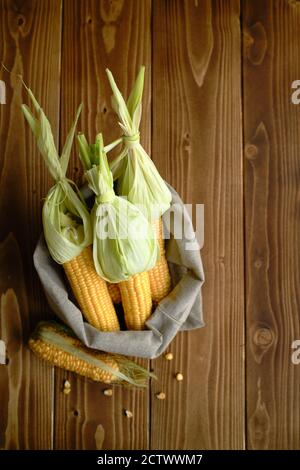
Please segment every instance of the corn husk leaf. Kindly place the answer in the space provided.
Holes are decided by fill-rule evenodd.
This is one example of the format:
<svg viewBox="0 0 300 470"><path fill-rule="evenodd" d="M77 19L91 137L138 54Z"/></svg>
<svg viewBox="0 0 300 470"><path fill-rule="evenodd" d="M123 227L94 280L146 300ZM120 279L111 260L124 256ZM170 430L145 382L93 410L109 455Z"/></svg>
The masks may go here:
<svg viewBox="0 0 300 470"><path fill-rule="evenodd" d="M54 141L51 126L42 109L33 94L31 90L27 88L28 93L34 106L36 117L25 104L21 106L25 117L29 124L36 138L38 147L43 157L51 175L55 179L56 183L49 191L43 206L42 217L45 238L50 254L56 262L62 264L70 260L81 253L84 248L92 243L92 232L90 216L83 200L78 190L73 183L66 178L66 173L68 165L77 122L81 111L81 105L78 109L76 116L66 140L61 157L59 157Z"/></svg>
<svg viewBox="0 0 300 470"><path fill-rule="evenodd" d="M113 92L112 101L112 105L120 120L119 124L123 131L125 137L123 141L124 145L120 155L113 160L110 166L114 179L117 180L117 190L119 195L126 196L130 202L139 206L150 220L154 220L160 217L170 206L172 196L166 184L159 174L153 162L141 145L139 141L139 130L142 108L141 104L144 81L144 67L142 67L139 73L127 103L127 105L116 84L112 74L107 68L107 75Z"/></svg>
<svg viewBox="0 0 300 470"><path fill-rule="evenodd" d="M139 209L126 199L115 195L113 188L113 178L108 163L101 134L97 137L95 147L87 144L85 138L82 134L78 136L80 158L84 166L89 160L89 168L85 173L89 186L96 195L95 204L91 213L93 229L93 257L96 270L101 277L110 282L115 283L125 280L138 273L149 270L156 264L159 254L159 250L152 225Z"/></svg>

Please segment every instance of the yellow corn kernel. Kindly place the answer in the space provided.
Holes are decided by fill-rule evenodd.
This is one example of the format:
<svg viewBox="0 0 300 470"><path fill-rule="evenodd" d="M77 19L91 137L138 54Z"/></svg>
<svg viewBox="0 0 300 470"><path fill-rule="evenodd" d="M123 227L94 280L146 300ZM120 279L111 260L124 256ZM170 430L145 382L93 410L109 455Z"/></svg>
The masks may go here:
<svg viewBox="0 0 300 470"><path fill-rule="evenodd" d="M164 392L160 392L156 394L156 398L160 400L164 400L166 398L166 394Z"/></svg>
<svg viewBox="0 0 300 470"><path fill-rule="evenodd" d="M163 236L163 232L162 219L160 218L154 222L155 226L156 236L158 241L160 252L160 258L154 268L148 271L149 278L151 291L152 299L156 304L161 300L168 295L171 289L171 278L169 270L167 261L165 255L165 244Z"/></svg>
<svg viewBox="0 0 300 470"><path fill-rule="evenodd" d="M64 389L71 389L71 385L69 381L67 380L65 380L63 386Z"/></svg>
<svg viewBox="0 0 300 470"><path fill-rule="evenodd" d="M170 353L166 353L165 355L165 359L169 361L173 360L173 354L169 352Z"/></svg>
<svg viewBox="0 0 300 470"><path fill-rule="evenodd" d="M148 271L134 275L127 280L119 283L120 293L121 291L122 302L126 324L129 330L141 330L145 328L145 323L151 314L152 308L152 303L150 285L148 274Z"/></svg>
<svg viewBox="0 0 300 470"><path fill-rule="evenodd" d="M183 381L183 377L184 378L182 373L177 373L175 377L177 381Z"/></svg>
<svg viewBox="0 0 300 470"><path fill-rule="evenodd" d="M89 323L96 328L102 331L116 331L120 330L118 319L106 283L97 273L94 266L91 245L82 251L79 255L63 265L66 275L83 314Z"/></svg>
<svg viewBox="0 0 300 470"><path fill-rule="evenodd" d="M118 284L114 283L107 283L108 290L111 298L114 304L120 304L122 300L120 290Z"/></svg>

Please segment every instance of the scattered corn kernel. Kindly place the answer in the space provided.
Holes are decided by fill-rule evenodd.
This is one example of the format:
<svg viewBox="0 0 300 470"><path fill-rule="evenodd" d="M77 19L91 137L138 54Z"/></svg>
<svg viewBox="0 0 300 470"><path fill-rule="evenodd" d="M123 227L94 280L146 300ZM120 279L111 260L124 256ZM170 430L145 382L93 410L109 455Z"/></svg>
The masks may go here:
<svg viewBox="0 0 300 470"><path fill-rule="evenodd" d="M132 418L133 417L133 413L131 411L127 410L124 411L124 412L127 418Z"/></svg>
<svg viewBox="0 0 300 470"><path fill-rule="evenodd" d="M181 373L177 373L176 376L176 380L179 381L183 381L183 375Z"/></svg>
<svg viewBox="0 0 300 470"><path fill-rule="evenodd" d="M168 353L165 355L165 359L170 361L173 360L173 354L172 353Z"/></svg>
<svg viewBox="0 0 300 470"><path fill-rule="evenodd" d="M160 392L156 394L157 399L162 400L164 400L166 398L166 394L164 392Z"/></svg>
<svg viewBox="0 0 300 470"><path fill-rule="evenodd" d="M71 389L71 385L69 381L67 380L65 380L64 383L64 388L67 389Z"/></svg>
<svg viewBox="0 0 300 470"><path fill-rule="evenodd" d="M107 396L111 397L113 394L113 390L111 389L105 389L103 392L104 395Z"/></svg>
<svg viewBox="0 0 300 470"><path fill-rule="evenodd" d="M64 394L68 395L71 391L71 385L69 381L67 380L65 380L64 383L63 390Z"/></svg>

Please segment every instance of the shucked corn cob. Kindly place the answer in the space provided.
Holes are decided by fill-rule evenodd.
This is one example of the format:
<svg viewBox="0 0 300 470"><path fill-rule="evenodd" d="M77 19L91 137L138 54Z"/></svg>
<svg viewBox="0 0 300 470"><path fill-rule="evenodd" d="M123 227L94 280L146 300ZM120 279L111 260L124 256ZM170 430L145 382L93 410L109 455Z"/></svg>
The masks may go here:
<svg viewBox="0 0 300 470"><path fill-rule="evenodd" d="M160 258L155 267L148 271L149 278L152 298L153 301L157 303L161 300L168 295L171 289L171 279L167 261L165 255L165 244L163 236L163 232L162 219L160 218L154 222L155 226L156 234L159 246L160 252Z"/></svg>
<svg viewBox="0 0 300 470"><path fill-rule="evenodd" d="M119 370L117 362L113 358L106 354L91 350L85 347L79 340L68 334L54 323L45 323L39 324L38 328L29 340L30 349L41 358L57 366L84 376L99 382L110 383L118 379L113 373ZM105 370L95 364L97 360L102 362L107 365L110 371Z"/></svg>
<svg viewBox="0 0 300 470"><path fill-rule="evenodd" d="M86 347L74 335L68 328L55 322L40 322L29 340L29 347L36 355L54 365L86 377L97 382L112 383L127 383L138 386L145 386L146 379L154 376L140 366L124 357L100 352Z"/></svg>
<svg viewBox="0 0 300 470"><path fill-rule="evenodd" d="M63 264L64 269L72 289L81 309L83 314L89 323L101 331L118 331L120 328L116 312L111 299L106 282L98 275L95 269L93 261L92 249L89 245L79 255L68 262Z"/></svg>
<svg viewBox="0 0 300 470"><path fill-rule="evenodd" d="M148 272L143 272L132 277L118 284L121 292L122 302L126 324L129 330L140 330L144 329L145 323L151 314L152 308L152 303L150 285Z"/></svg>

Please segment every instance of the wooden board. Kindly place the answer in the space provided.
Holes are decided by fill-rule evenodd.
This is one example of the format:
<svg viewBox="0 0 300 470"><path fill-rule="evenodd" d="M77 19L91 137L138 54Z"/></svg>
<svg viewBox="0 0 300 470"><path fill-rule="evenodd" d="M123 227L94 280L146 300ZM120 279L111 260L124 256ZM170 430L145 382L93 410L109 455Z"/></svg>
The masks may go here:
<svg viewBox="0 0 300 470"><path fill-rule="evenodd" d="M245 193L247 300L247 391L248 447L252 449L299 449L300 433L300 382L299 369L291 361L293 341L300 338L299 317L299 267L300 263L299 242L300 227L299 216L299 188L300 184L299 161L299 139L300 107L291 102L291 83L300 77L300 53L299 36L300 10L298 2L279 0L254 2L246 0L244 4L243 17L244 49L244 121L245 143Z"/></svg>
<svg viewBox="0 0 300 470"><path fill-rule="evenodd" d="M130 0L76 2L68 0L64 2L63 20L64 26L62 49L61 137L63 143L78 104L82 101L84 105L79 129L84 132L89 140L94 140L97 132L102 131L106 142L116 139L119 135L116 118L110 104L111 91L105 72L106 67L111 69L122 92L127 96L141 64L146 65L147 71L144 106L144 115L141 127L142 142L150 152L151 120L150 100L151 95L151 3L147 0L137 2ZM106 449L148 449L149 421L148 423L149 404L148 391L127 391L114 386L113 398L105 397L102 392L106 387L69 376L72 387L71 395L67 396L62 393L63 380L68 376L60 370L56 374L55 405L55 448L82 449L95 449L102 446ZM81 179L78 160L74 152L69 175L79 183ZM133 419L125 418L124 409L132 411ZM147 367L147 361L142 364Z"/></svg>
<svg viewBox="0 0 300 470"><path fill-rule="evenodd" d="M207 326L203 330L179 335L170 347L175 360L169 363L162 357L154 362L154 370L160 381L153 389L151 411L151 447L155 449L244 448L244 356L243 205L241 91L239 1L197 1L154 1L153 10L153 120L152 149L153 158L163 176L175 187L186 203L205 203L205 244L202 252L207 280L204 289L204 309ZM156 400L155 393L162 390L166 393L166 401ZM183 373L185 379L179 383L173 377L179 371Z"/></svg>
<svg viewBox="0 0 300 470"><path fill-rule="evenodd" d="M300 106L292 103L292 81L300 79L299 4L296 0L103 0L0 0L0 58L12 74L0 69L0 79L5 81L6 103L0 105L0 337L7 349L7 364L0 366L0 449L244 449L300 449L300 382L298 366L292 363L292 342L300 338L299 299L299 143ZM84 107L78 128L92 141L101 129L107 142L120 136L110 104L110 89L105 73L105 67L111 68L122 91L127 96L141 63L146 65L146 83L143 103L142 140L161 173L188 203L205 205L205 241L202 253L206 277L203 293L206 327L198 331L179 334L168 350L174 354L173 362L161 357L150 364L159 379L145 392L114 388L112 399L102 395L105 387L50 367L31 355L26 345L28 337L38 320L51 315L32 264L32 254L40 232L42 199L52 184L33 137L21 113L20 104L29 100L17 74L21 73L43 107L52 125L55 139L61 148L80 101ZM68 175L81 185L82 174L74 146ZM71 393L67 396L61 391L66 378L71 382ZM156 393L166 392L166 400L157 400ZM133 412L132 420L124 416L125 408ZM180 371L185 379L179 383L174 377Z"/></svg>
<svg viewBox="0 0 300 470"><path fill-rule="evenodd" d="M22 114L20 104L27 101L26 92L17 74L22 74L25 80L29 84L51 120L56 139L58 135L61 9L61 0L55 0L18 2L2 0L0 4L0 22L1 26L0 47L0 58L12 73L1 71L1 79L6 83L6 104L0 106L0 133L1 149L0 172L0 287L1 307L0 338L5 341L7 349L7 366L0 365L0 448L11 449L29 449L52 448L52 403L53 391L52 368L37 360L31 355L26 345L29 333L38 320L46 316L46 303L33 267L32 254L41 230L40 216L41 200L49 186L49 179L33 138Z"/></svg>

